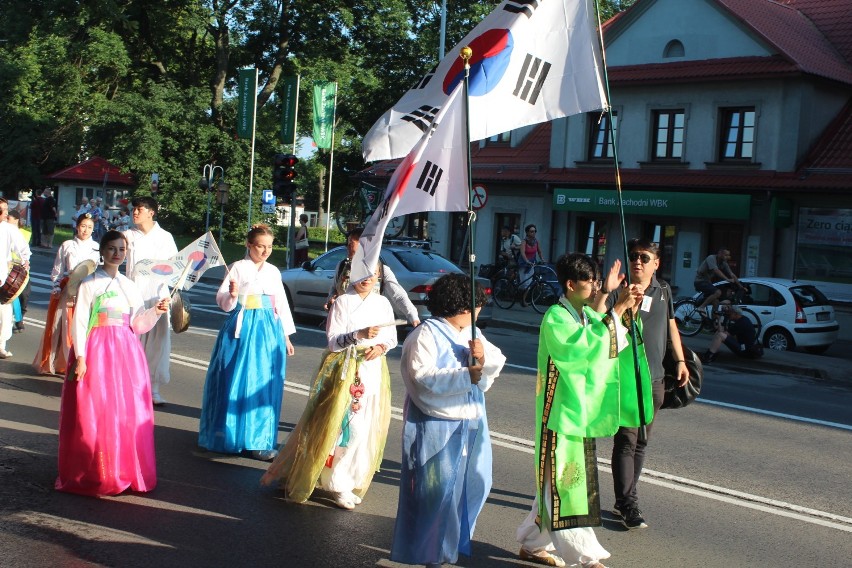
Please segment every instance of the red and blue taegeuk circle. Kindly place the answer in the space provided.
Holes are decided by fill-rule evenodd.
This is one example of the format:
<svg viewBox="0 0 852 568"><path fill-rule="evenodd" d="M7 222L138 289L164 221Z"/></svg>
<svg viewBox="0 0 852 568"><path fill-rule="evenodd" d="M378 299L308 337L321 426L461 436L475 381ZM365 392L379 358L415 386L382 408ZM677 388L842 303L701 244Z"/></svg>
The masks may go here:
<svg viewBox="0 0 852 568"><path fill-rule="evenodd" d="M155 265L150 268L151 272L155 274L163 276L167 276L173 274L174 270L171 265L163 264L158 264L160 265Z"/></svg>
<svg viewBox="0 0 852 568"><path fill-rule="evenodd" d="M192 271L198 271L205 265L207 260L207 256L201 251L194 251L188 255L188 261L192 263Z"/></svg>
<svg viewBox="0 0 852 568"><path fill-rule="evenodd" d="M502 79L509 65L514 45L513 37L508 29L492 29L486 31L473 40L469 45L473 52L470 63L469 95L474 96L480 96L489 93ZM456 58L453 64L446 74L443 81L443 92L448 95L464 78L464 61L460 58Z"/></svg>

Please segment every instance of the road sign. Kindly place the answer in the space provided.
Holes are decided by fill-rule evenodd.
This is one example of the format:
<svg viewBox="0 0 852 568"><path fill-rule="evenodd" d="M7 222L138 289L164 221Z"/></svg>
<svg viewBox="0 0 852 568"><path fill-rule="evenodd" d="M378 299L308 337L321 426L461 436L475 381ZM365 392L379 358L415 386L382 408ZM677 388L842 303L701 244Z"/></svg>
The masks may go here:
<svg viewBox="0 0 852 568"><path fill-rule="evenodd" d="M475 184L472 189L471 194L471 202L473 210L478 210L484 207L487 201L487 190L485 186L481 184Z"/></svg>
<svg viewBox="0 0 852 568"><path fill-rule="evenodd" d="M273 190L269 189L264 189L266 190L262 190L262 205L271 205L274 207L276 200Z"/></svg>
<svg viewBox="0 0 852 568"><path fill-rule="evenodd" d="M276 207L274 203L272 204L262 204L262 213L267 214L274 214L276 211Z"/></svg>

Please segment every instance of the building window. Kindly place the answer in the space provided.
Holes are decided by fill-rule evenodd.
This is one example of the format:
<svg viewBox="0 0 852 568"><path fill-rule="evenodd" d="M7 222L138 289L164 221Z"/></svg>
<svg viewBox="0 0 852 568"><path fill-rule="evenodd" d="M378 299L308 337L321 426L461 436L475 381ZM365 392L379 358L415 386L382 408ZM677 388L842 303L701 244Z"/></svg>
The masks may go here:
<svg viewBox="0 0 852 568"><path fill-rule="evenodd" d="M681 161L683 157L683 152L685 121L685 112L681 109L675 110L658 110L653 112L654 127L653 136L653 160L662 161Z"/></svg>
<svg viewBox="0 0 852 568"><path fill-rule="evenodd" d="M751 161L754 157L755 125L756 115L754 107L743 107L739 108L729 108L721 109L721 128L719 161Z"/></svg>
<svg viewBox="0 0 852 568"><path fill-rule="evenodd" d="M617 114L614 110L611 115L608 113L601 114L595 113L589 113L590 132L589 159L594 160L610 159L614 157L614 141L617 137ZM612 119L612 124L610 121L610 116Z"/></svg>
<svg viewBox="0 0 852 568"><path fill-rule="evenodd" d="M670 40L664 49L663 58L685 57L685 49L682 42L678 40Z"/></svg>
<svg viewBox="0 0 852 568"><path fill-rule="evenodd" d="M492 136L488 138L488 145L499 144L509 145L511 138L511 131L509 131Z"/></svg>

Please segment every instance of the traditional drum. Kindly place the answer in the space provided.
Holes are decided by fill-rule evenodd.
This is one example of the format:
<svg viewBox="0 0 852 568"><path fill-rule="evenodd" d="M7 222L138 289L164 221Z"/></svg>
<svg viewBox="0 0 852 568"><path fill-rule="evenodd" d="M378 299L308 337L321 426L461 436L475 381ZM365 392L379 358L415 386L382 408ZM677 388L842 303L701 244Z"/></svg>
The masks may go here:
<svg viewBox="0 0 852 568"><path fill-rule="evenodd" d="M18 297L25 287L29 280L29 273L22 264L14 263L10 268L9 273L4 284L0 288L0 304L8 304Z"/></svg>
<svg viewBox="0 0 852 568"><path fill-rule="evenodd" d="M187 294L180 290L176 290L172 293L170 308L170 320L172 329L176 333L182 333L190 326L190 315L191 303Z"/></svg>
<svg viewBox="0 0 852 568"><path fill-rule="evenodd" d="M93 260L89 259L81 262L69 273L67 285L64 289L68 297L72 298L76 297L80 284L84 278L94 273L97 267L97 263Z"/></svg>

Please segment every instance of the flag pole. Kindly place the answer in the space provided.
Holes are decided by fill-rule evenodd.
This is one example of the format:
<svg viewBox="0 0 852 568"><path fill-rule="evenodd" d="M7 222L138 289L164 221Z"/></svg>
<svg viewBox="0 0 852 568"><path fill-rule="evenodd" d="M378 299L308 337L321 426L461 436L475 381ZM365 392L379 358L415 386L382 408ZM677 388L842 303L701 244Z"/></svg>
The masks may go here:
<svg viewBox="0 0 852 568"><path fill-rule="evenodd" d="M326 225L325 252L328 252L328 245L330 226L330 217L332 182L334 147L334 135L336 115L336 111L337 95L338 91L336 81L335 84L335 91L334 102L331 125L331 139L330 156L328 182L327 195L327 205L326 209L327 216Z"/></svg>
<svg viewBox="0 0 852 568"><path fill-rule="evenodd" d="M249 183L248 210L247 220L248 230L250 230L252 225L252 211L253 189L253 179L255 155L256 127L256 117L257 103L253 104L252 126L250 160ZM255 80L254 78L255 91L251 94L256 100L257 94L256 89L258 72L256 67L255 69Z"/></svg>
<svg viewBox="0 0 852 568"><path fill-rule="evenodd" d="M631 285L627 244L625 216L622 197L622 185L617 148L616 138L613 132L613 113L611 103L611 96L607 70L605 49L600 12L599 0L595 0L595 4L602 61L603 78L606 91L607 107L604 111L609 122L609 136L611 140L614 166L617 197L617 203L624 254L623 263L625 269L627 286ZM638 435L640 441L647 441L647 426L645 416L645 408L639 358L636 325L636 318L631 316L629 330L631 340L637 396L640 423Z"/></svg>
<svg viewBox="0 0 852 568"><path fill-rule="evenodd" d="M464 122L464 149L467 166L467 175L464 182L468 200L468 259L471 288L471 303L470 307L471 321L471 331L472 339L476 340L476 282L474 269L475 261L474 246L475 224L475 213L473 209L471 192L472 184L472 176L470 142L469 115L469 82L470 66L469 61L473 54L472 48L465 46L460 51L460 56L464 62L463 94Z"/></svg>

